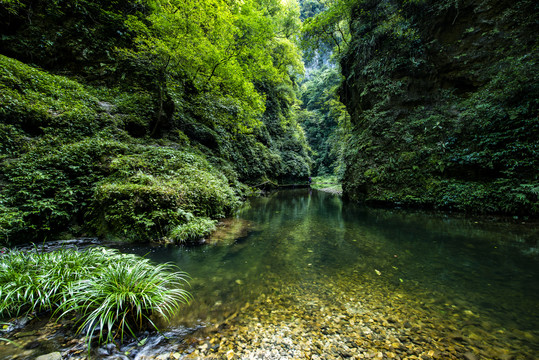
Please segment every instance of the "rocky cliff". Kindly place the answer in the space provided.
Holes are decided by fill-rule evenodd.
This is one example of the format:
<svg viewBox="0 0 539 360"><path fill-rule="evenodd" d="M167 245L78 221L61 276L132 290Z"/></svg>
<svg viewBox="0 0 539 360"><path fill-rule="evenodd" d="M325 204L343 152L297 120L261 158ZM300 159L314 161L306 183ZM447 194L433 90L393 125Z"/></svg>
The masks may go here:
<svg viewBox="0 0 539 360"><path fill-rule="evenodd" d="M340 63L345 79L340 91L341 100L345 103L351 116L354 129L346 160L347 168L343 184L345 196L353 200L374 204L395 204L488 213L539 214L539 125L538 112L539 94L538 3L534 1L455 0L375 1L358 1L353 11L351 28L352 40Z"/></svg>

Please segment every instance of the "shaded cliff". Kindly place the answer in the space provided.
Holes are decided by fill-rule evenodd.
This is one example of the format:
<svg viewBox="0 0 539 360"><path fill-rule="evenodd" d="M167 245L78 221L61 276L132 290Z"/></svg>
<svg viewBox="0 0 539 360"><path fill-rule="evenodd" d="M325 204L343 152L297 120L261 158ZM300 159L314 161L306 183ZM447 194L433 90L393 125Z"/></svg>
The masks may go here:
<svg viewBox="0 0 539 360"><path fill-rule="evenodd" d="M392 204L429 207L488 213L539 214L539 131L538 108L539 99L538 4L534 1L492 1L488 0L426 1L358 1L353 10L351 28L352 42L340 61L345 79L340 90L341 99L348 109L354 129L346 159L347 167L343 185L345 197L372 204Z"/></svg>

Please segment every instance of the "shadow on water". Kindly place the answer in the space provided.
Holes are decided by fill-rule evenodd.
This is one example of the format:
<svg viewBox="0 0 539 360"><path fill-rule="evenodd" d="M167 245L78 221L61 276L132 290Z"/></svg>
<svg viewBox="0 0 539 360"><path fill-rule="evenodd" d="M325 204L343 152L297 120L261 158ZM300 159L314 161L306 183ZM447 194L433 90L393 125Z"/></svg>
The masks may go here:
<svg viewBox="0 0 539 360"><path fill-rule="evenodd" d="M443 346L448 358L457 358L467 353L483 354L478 358L502 358L507 355L530 360L539 349L539 238L537 229L527 225L453 218L447 215L391 210L373 210L342 202L340 197L306 189L277 192L268 197L254 199L235 216L250 225L249 232L231 244L215 244L199 247L164 247L124 246L120 250L146 256L157 262L174 262L191 275L191 290L195 300L173 319L172 329L193 329L181 340L167 342L168 351L196 357L211 349L216 352L230 349L247 357L246 348L224 347L229 338L238 336L246 343L257 344L266 327L275 333L277 325L303 328L302 340L312 335L307 325L311 316L317 319L313 328L330 328L346 317L347 323L333 330L353 338L359 323L375 322L370 328L360 327L362 336L377 332L375 323L385 324L388 317L393 318L393 335L404 347L406 339L413 339L415 328L421 335L415 343L424 338L448 338ZM255 335L238 335L239 329L258 328ZM409 335L397 337L397 324ZM287 344L288 353L279 353L286 359L294 347ZM310 352L297 350L294 356L307 356ZM332 322L328 325L318 325L325 317ZM215 338L215 343L205 344L208 336ZM367 350L366 346L375 346L372 341L361 346ZM157 347L145 351L155 354ZM285 311L289 317L278 318ZM331 336L323 332L316 336ZM289 332L285 337L294 338Z"/></svg>

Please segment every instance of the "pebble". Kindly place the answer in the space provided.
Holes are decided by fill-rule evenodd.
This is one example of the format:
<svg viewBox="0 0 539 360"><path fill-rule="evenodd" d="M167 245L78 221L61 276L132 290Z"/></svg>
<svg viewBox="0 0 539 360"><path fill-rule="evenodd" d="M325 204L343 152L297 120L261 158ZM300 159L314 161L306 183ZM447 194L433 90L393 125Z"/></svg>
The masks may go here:
<svg viewBox="0 0 539 360"><path fill-rule="evenodd" d="M39 356L34 359L36 360L61 360L62 358L62 356L60 352L55 352Z"/></svg>
<svg viewBox="0 0 539 360"><path fill-rule="evenodd" d="M269 281L268 290L232 307L225 301L212 303L223 316L221 320L212 318L189 331L167 336L163 344L153 341L158 335L145 334L149 338L146 346L154 342L153 348L104 346L94 351L98 359L178 360L182 359L271 360L303 359L320 360L345 359L445 360L514 359L534 358L534 351L526 341L537 336L537 332L519 332L489 321L481 321L481 310L445 302L427 301L425 293L417 295L417 291L404 291L401 287L388 290L387 280L371 271L370 278L355 279L346 274L338 275L334 278L322 277L303 282L284 284ZM82 346L85 342L66 338L63 344L63 357L72 360L86 359L87 352ZM36 340L29 334L22 333L19 339L31 342ZM461 317L449 316L454 313L465 314ZM43 358L39 360L57 360L53 358ZM40 332L33 336L46 336ZM496 344L489 347L484 344Z"/></svg>

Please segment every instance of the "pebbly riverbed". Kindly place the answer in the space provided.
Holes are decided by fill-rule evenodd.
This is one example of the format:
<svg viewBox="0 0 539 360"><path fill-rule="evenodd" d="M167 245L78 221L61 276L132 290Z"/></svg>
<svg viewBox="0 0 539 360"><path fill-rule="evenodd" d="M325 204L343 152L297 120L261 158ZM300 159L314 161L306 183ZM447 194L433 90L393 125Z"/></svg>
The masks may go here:
<svg viewBox="0 0 539 360"><path fill-rule="evenodd" d="M121 251L143 254L158 262L172 261L192 275L191 290L195 300L175 317L163 333L143 333L135 340L93 348L91 359L466 359L499 359L504 360L535 359L539 349L539 279L537 227L520 223L504 223L398 211L364 209L344 204L339 197L315 191L295 190L255 200L239 214L235 242L224 236L226 241L196 248L124 246ZM0 359L34 359L42 355L80 360L88 358L86 343L75 335L71 321L51 322L44 317L35 319L7 335L21 347L0 343Z"/></svg>

